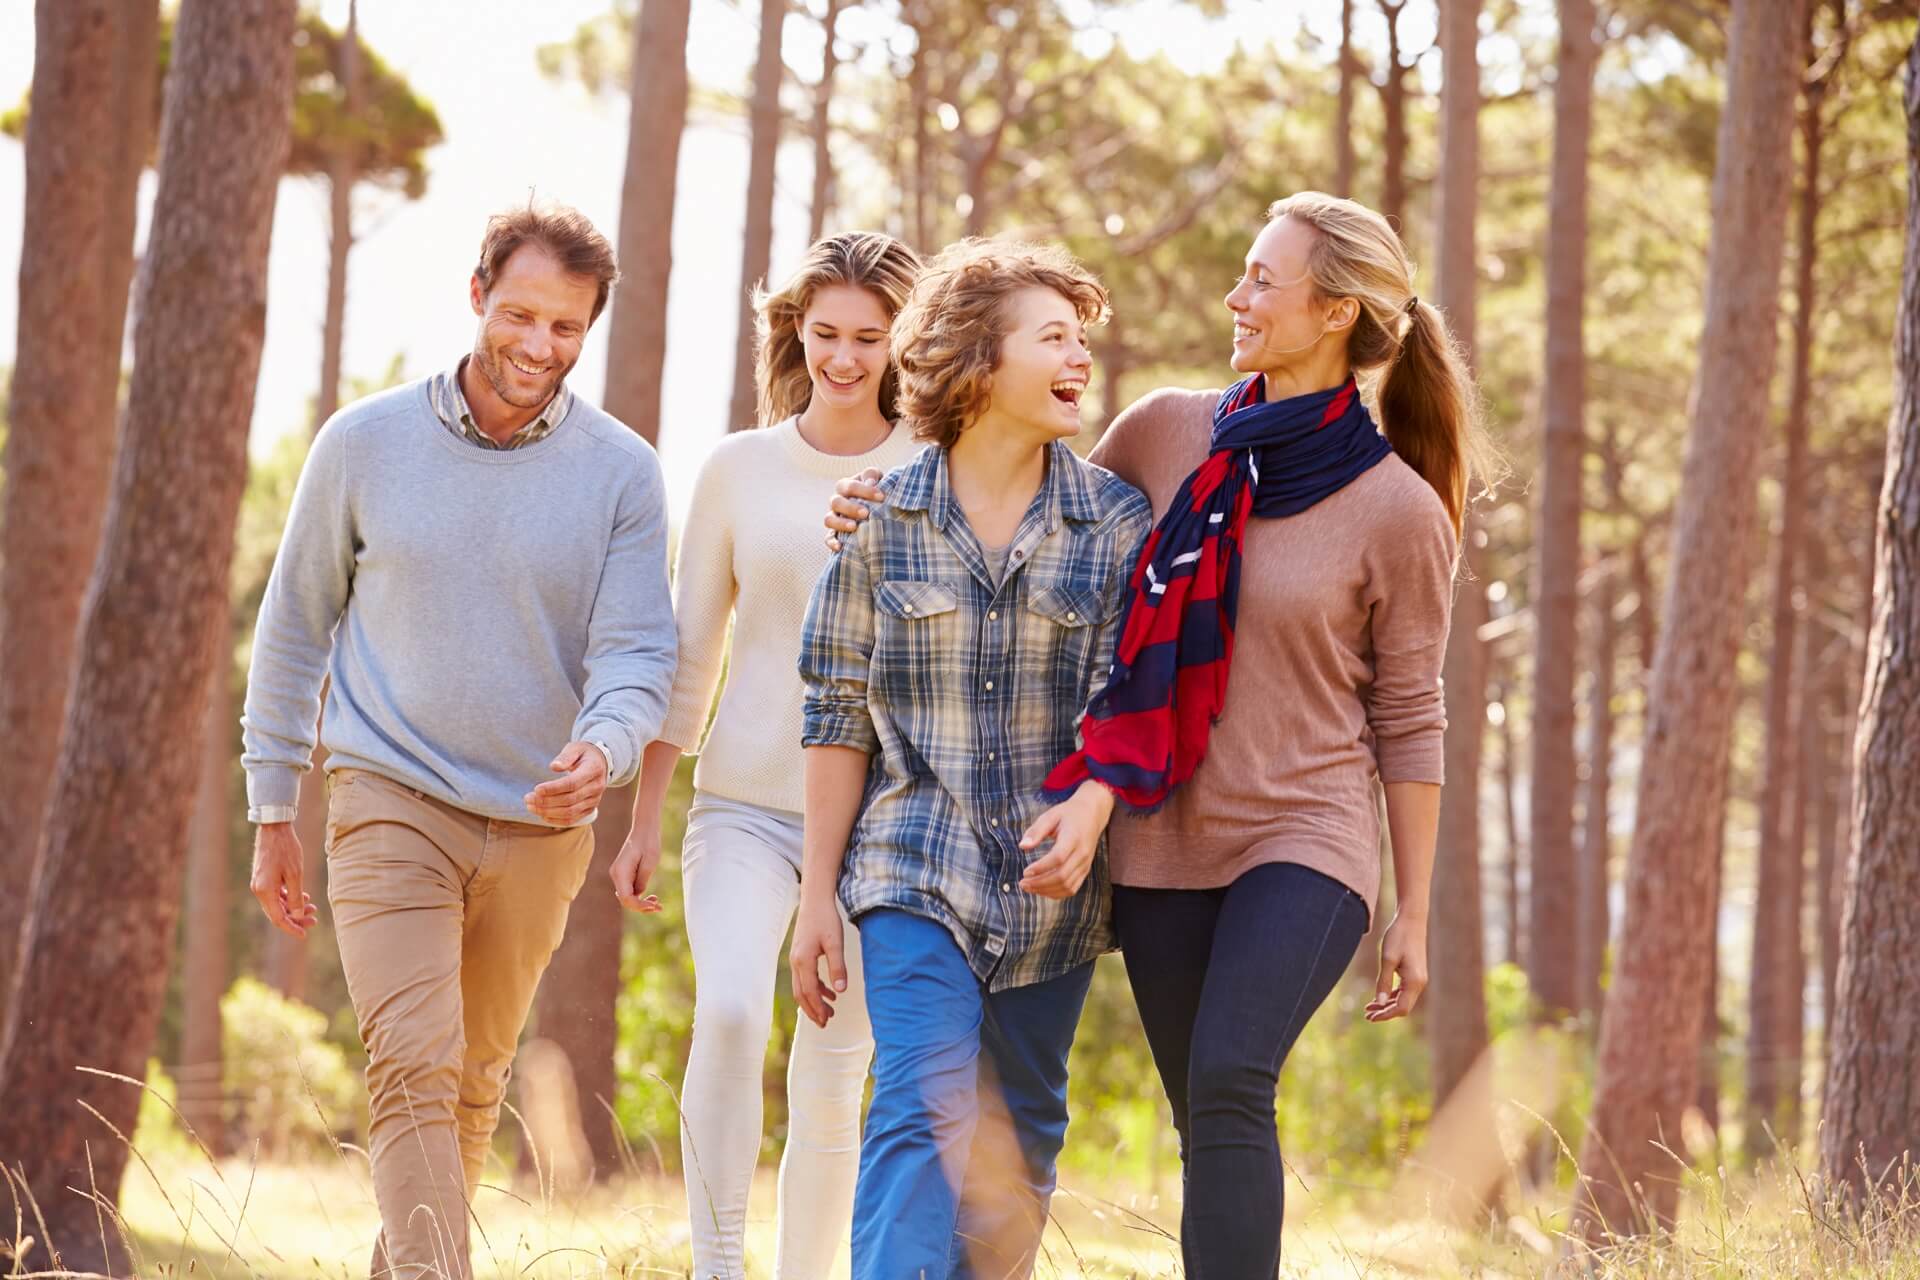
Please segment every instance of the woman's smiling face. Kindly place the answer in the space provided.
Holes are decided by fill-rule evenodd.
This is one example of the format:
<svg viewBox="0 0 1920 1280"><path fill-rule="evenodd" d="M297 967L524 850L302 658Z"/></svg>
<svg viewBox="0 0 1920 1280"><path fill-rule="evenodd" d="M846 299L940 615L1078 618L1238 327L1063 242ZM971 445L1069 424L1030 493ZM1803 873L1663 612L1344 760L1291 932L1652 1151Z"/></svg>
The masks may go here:
<svg viewBox="0 0 1920 1280"><path fill-rule="evenodd" d="M849 285L828 285L816 291L799 323L806 364L816 400L840 410L855 410L875 404L889 362L888 329L890 318L881 299L869 290Z"/></svg>

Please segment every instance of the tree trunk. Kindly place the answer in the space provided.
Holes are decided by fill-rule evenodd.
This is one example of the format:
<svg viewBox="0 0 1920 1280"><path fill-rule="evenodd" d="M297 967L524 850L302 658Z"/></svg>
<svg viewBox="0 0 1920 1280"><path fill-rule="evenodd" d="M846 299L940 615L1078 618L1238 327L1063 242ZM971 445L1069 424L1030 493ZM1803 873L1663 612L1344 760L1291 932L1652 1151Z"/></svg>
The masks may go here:
<svg viewBox="0 0 1920 1280"><path fill-rule="evenodd" d="M1711 843L1713 851L1712 884L1706 927L1706 978L1702 988L1703 1016L1697 1044L1697 1078L1693 1104L1704 1121L1717 1135L1720 1125L1721 1100L1720 1081L1720 1038L1723 1028L1718 1002L1720 969L1720 915L1726 853L1727 807L1725 798L1731 787L1723 780L1721 804L1714 810ZM1724 772L1731 773L1731 756Z"/></svg>
<svg viewBox="0 0 1920 1280"><path fill-rule="evenodd" d="M185 0L178 21L158 189L137 304L134 375L98 569L88 599L66 732L46 814L45 872L35 889L23 963L0 1045L0 1151L19 1163L67 1268L101 1271L110 1263L92 1202L66 1188L93 1189L113 1203L129 1153L73 1101L86 1102L122 1132L131 1132L139 1090L76 1069L97 1067L141 1079L156 1029L178 912L213 642L227 616L228 577L265 316L268 248L276 188L288 152L294 0ZM138 853L138 892L128 892L129 850Z"/></svg>
<svg viewBox="0 0 1920 1280"><path fill-rule="evenodd" d="M0 815L0 882L14 887L0 896L0 1016L4 1015L41 850L41 826L77 650L77 624L96 559L115 447L119 378L133 250L138 178L150 151L157 14L155 0L39 0L35 16L33 103L25 144L25 186L17 336L10 390L10 427L3 460L8 482L0 515Z"/></svg>
<svg viewBox="0 0 1920 1280"><path fill-rule="evenodd" d="M1577 591L1580 569L1585 390L1584 304L1588 169L1593 73L1597 54L1593 0L1561 0L1548 232L1542 446L1535 525L1539 545L1534 580L1535 647L1530 792L1529 976L1539 1012L1552 1021L1579 1007L1576 967L1579 876L1572 831L1576 787L1574 676L1578 646Z"/></svg>
<svg viewBox="0 0 1920 1280"><path fill-rule="evenodd" d="M1445 662L1447 788L1443 793L1433 886L1429 1032L1435 1109L1448 1102L1487 1048L1484 929L1481 901L1479 803L1482 752L1486 723L1486 658L1479 631L1486 615L1484 556L1477 554L1478 521L1470 521L1464 533L1466 571L1456 586L1456 602ZM1476 320L1475 235L1477 214L1479 77L1476 37L1480 0L1446 0L1441 9L1443 65L1437 295L1454 335L1472 360ZM1492 1132L1491 1096L1483 1087L1489 1075L1477 1074L1475 1096L1461 1099L1476 1115L1473 1132ZM1478 1188L1461 1188L1476 1200ZM1478 1204L1461 1204L1456 1209L1478 1209Z"/></svg>
<svg viewBox="0 0 1920 1280"><path fill-rule="evenodd" d="M1355 71L1352 38L1353 0L1341 0L1341 25L1337 67L1337 92L1334 137L1336 161L1333 194L1351 199L1355 166L1355 155L1352 133L1352 119Z"/></svg>
<svg viewBox="0 0 1920 1280"><path fill-rule="evenodd" d="M1397 232L1405 234L1406 190L1405 171L1408 137L1406 117L1407 97L1406 69L1401 65L1399 21L1406 7L1406 0L1379 0L1379 7L1387 22L1388 44L1384 79L1380 87L1384 118L1382 191L1380 210Z"/></svg>
<svg viewBox="0 0 1920 1280"><path fill-rule="evenodd" d="M349 255L353 245L352 192L359 175L359 157L356 146L344 143L335 148L328 164L330 226L328 283L323 326L322 363L313 427L315 433L339 408L339 388L342 375L342 349ZM349 0L347 23L338 47L336 74L340 82L346 120L350 123L359 117L361 85L357 22L357 0Z"/></svg>
<svg viewBox="0 0 1920 1280"><path fill-rule="evenodd" d="M1504 902L1506 962L1522 966L1525 961L1521 904L1521 870L1523 843L1516 805L1517 785L1516 754L1510 696L1503 679L1496 695L1502 709L1498 735L1501 746L1501 771L1500 780L1503 822L1506 848Z"/></svg>
<svg viewBox="0 0 1920 1280"><path fill-rule="evenodd" d="M238 749L233 720L231 686L233 647L230 625L223 625L215 637L200 758L200 772L188 837L181 1050L175 1074L180 1112L207 1150L217 1155L225 1151L222 1105L221 997L229 984L230 966L228 946L229 828L231 772Z"/></svg>
<svg viewBox="0 0 1920 1280"><path fill-rule="evenodd" d="M1920 827L1920 676L1912 657L1920 639L1920 38L1907 57L1906 88L1908 175L1905 259L1895 341L1895 393L1878 521L1874 609L1858 742L1853 820L1854 866L1846 888L1836 1012L1821 1138L1822 1165L1827 1179L1863 1198L1891 1171L1898 1186L1903 1165L1920 1149L1920 1096L1913 1087L1913 1063L1920 1058L1920 951L1890 940L1911 938L1920 927L1920 861L1914 858L1914 834Z"/></svg>
<svg viewBox="0 0 1920 1280"><path fill-rule="evenodd" d="M559 1047L572 1068L581 1124L592 1156L596 1176L604 1178L621 1170L623 1145L612 1118L617 1086L614 1058L616 1045L615 1003L619 993L621 943L625 914L609 888L608 871L630 829L634 790L632 784L606 792L594 825L595 852L584 890L573 900L564 941L555 953L541 984L539 1034Z"/></svg>
<svg viewBox="0 0 1920 1280"><path fill-rule="evenodd" d="M928 19L918 0L903 0L903 16L914 36L914 50L908 77L908 106L911 122L913 165L913 232L915 249L924 254L932 254L932 210L929 114L931 108L929 85Z"/></svg>
<svg viewBox="0 0 1920 1280"><path fill-rule="evenodd" d="M1752 570L1759 435L1752 425L1765 419L1774 357L1785 218L1791 191L1793 93L1800 77L1804 0L1736 0L1729 34L1727 97L1718 140L1704 332L1675 523L1669 590L1648 703L1648 721L1635 807L1638 821L1627 868L1623 940L1603 1016L1594 1104L1582 1154L1573 1230L1587 1241L1673 1222L1679 1179L1660 1143L1679 1143L1681 1113L1693 1093L1710 913L1716 901L1714 819L1724 800L1735 691L1730 679L1739 648L1743 604Z"/></svg>
<svg viewBox="0 0 1920 1280"><path fill-rule="evenodd" d="M755 315L752 294L764 281L770 266L775 169L781 129L779 94L784 68L781 54L782 34L788 0L760 0L760 33L751 110L750 153L732 397L726 429L734 431L752 428L758 422L754 380Z"/></svg>
<svg viewBox="0 0 1920 1280"><path fill-rule="evenodd" d="M1775 547L1771 610L1773 644L1766 682L1765 755L1757 806L1759 832L1756 902L1750 968L1745 1153L1755 1159L1769 1155L1798 1090L1800 993L1792 988L1803 969L1800 911L1804 845L1792 843L1792 798L1799 785L1798 682L1806 678L1797 669L1802 627L1796 602L1799 564L1807 538L1809 409L1820 185L1822 84L1810 76L1802 87L1799 128L1803 168L1796 202L1795 305L1780 503L1781 519Z"/></svg>
<svg viewBox="0 0 1920 1280"><path fill-rule="evenodd" d="M836 39L838 18L846 0L828 0L823 26L824 45L821 78L816 88L812 132L814 162L808 240L809 245L821 238L832 201L835 174L832 163L830 110L838 61Z"/></svg>
<svg viewBox="0 0 1920 1280"><path fill-rule="evenodd" d="M688 80L685 59L690 0L644 0L634 25L628 148L622 194L619 253L623 273L612 297L604 409L653 445L659 442L661 392L666 346L666 309L672 258L672 225L679 153L687 108Z"/></svg>
<svg viewBox="0 0 1920 1280"><path fill-rule="evenodd" d="M1588 692L1588 740L1583 821L1577 878L1578 932L1575 960L1577 1011L1596 1018L1601 1008L1605 952L1609 940L1610 778L1612 760L1614 672L1616 653L1614 612L1616 595L1612 565L1608 565L1592 588L1590 617L1592 662Z"/></svg>

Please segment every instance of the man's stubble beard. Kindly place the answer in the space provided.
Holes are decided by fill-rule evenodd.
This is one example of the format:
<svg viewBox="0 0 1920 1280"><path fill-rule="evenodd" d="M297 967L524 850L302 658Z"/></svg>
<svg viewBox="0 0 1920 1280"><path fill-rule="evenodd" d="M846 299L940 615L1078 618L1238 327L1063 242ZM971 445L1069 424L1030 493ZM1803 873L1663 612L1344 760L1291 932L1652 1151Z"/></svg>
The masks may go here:
<svg viewBox="0 0 1920 1280"><path fill-rule="evenodd" d="M473 353L473 362L494 393L503 401L519 409L539 408L551 400L577 361L558 368L544 390L525 400L515 398L501 366L504 359L498 352L504 348L489 348L483 343L477 345Z"/></svg>

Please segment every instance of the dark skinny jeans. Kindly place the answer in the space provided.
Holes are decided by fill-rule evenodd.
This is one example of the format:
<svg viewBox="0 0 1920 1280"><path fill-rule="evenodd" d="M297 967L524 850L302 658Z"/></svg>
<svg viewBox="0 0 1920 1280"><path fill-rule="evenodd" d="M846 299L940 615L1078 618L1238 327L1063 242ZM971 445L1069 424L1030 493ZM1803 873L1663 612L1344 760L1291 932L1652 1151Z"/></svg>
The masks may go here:
<svg viewBox="0 0 1920 1280"><path fill-rule="evenodd" d="M1131 986L1179 1134L1183 1164L1182 1249L1187 1280L1271 1280L1278 1272L1285 1179L1276 1132L1275 1096L1280 1068L1304 1026L1346 970L1368 926L1368 909L1354 892L1320 872L1292 863L1255 866L1224 888L1206 890L1114 888L1113 912Z"/></svg>

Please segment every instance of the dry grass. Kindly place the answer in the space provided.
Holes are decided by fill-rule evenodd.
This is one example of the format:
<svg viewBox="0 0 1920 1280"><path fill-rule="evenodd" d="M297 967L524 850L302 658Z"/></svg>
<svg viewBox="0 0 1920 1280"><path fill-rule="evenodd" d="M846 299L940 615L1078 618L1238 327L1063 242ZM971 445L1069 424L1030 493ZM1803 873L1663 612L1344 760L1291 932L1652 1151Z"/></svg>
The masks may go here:
<svg viewBox="0 0 1920 1280"><path fill-rule="evenodd" d="M1585 1274L1609 1280L1694 1280L1712 1277L1920 1280L1912 1196L1900 1197L1890 1213L1864 1225L1818 1202L1791 1166L1777 1166L1753 1178L1688 1178L1681 1227L1670 1240L1633 1245L1579 1266L1556 1260L1563 1194L1512 1205L1478 1232L1444 1226L1417 1204L1396 1203L1383 1193L1333 1195L1291 1178L1283 1276L1440 1280ZM377 1220L364 1163L349 1151L343 1161L304 1167L263 1167L170 1157L131 1169L121 1203L143 1274L290 1277L362 1276ZM646 1177L563 1196L532 1185L484 1189L476 1206L475 1263L480 1277L685 1276L689 1269L685 1201L677 1180ZM1173 1280L1181 1273L1171 1228L1177 1221L1177 1202L1140 1193L1099 1194L1069 1182L1058 1197L1038 1277ZM769 1274L773 1247L773 1186L768 1176L755 1189L748 1246L759 1276ZM835 1276L847 1274L844 1250Z"/></svg>

